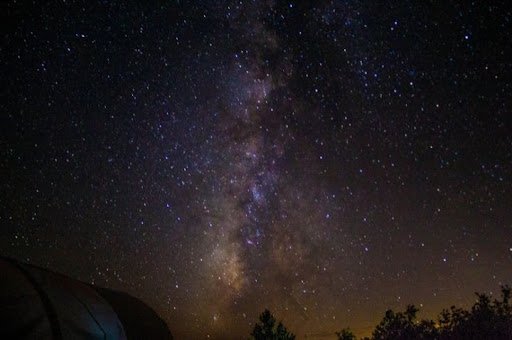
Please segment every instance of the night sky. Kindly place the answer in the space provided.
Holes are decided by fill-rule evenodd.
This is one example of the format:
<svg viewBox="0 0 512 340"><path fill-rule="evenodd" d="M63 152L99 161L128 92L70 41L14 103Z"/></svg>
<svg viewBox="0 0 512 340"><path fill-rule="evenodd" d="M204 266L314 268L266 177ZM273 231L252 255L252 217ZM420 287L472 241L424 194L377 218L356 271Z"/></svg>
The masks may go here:
<svg viewBox="0 0 512 340"><path fill-rule="evenodd" d="M420 317L431 317L452 304L465 307L474 301L474 291L498 294L501 284L512 283L512 14L504 1L483 2L421 1L384 2L351 0L290 2L288 1L191 1L100 1L35 3L12 1L2 5L0 156L0 254L48 268L94 284L125 291L147 302L166 320L176 338L246 338L265 307L302 339L308 333L335 332L348 325L359 335L367 335L388 308L401 309L412 302L421 308Z"/></svg>

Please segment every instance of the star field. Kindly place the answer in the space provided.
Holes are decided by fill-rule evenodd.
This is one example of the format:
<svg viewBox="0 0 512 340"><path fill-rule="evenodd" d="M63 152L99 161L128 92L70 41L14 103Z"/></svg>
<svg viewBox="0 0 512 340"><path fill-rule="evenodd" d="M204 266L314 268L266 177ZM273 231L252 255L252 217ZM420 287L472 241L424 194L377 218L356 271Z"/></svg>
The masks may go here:
<svg viewBox="0 0 512 340"><path fill-rule="evenodd" d="M505 2L460 4L421 2L374 3L370 1L344 0L311 2L243 1L73 2L38 3L10 1L5 6L1 49L2 83L0 153L0 253L92 283L125 291L147 302L165 319L176 338L246 338L262 309L268 308L300 338L312 333L338 331L349 324L359 335L367 335L387 308L402 308L408 303L418 304L425 316L433 317L442 307L470 305L473 291L499 293L500 284L512 283L512 16Z"/></svg>

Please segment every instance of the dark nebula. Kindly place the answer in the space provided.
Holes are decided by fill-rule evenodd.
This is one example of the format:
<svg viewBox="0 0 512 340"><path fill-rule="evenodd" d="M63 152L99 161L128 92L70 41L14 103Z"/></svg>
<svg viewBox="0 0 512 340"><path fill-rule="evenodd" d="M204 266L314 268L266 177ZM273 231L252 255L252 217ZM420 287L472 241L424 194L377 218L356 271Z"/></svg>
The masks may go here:
<svg viewBox="0 0 512 340"><path fill-rule="evenodd" d="M498 294L501 285L512 281L512 16L506 1L464 3L417 1L387 2L349 0L331 1L211 1L155 1L44 2L10 1L3 5L1 130L0 141L0 254L49 268L98 285L126 291L150 304L168 323L176 338L246 338L262 309L269 308L300 338L310 333L337 331L349 324L359 335L367 335L387 308L402 309L408 302L420 306L424 317L433 317L442 307L471 305L474 291Z"/></svg>

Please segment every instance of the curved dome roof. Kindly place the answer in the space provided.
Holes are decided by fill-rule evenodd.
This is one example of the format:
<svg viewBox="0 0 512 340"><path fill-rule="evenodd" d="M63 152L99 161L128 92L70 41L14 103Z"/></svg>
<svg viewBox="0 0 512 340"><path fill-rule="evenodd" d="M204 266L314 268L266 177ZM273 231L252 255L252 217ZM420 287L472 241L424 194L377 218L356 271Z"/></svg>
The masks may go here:
<svg viewBox="0 0 512 340"><path fill-rule="evenodd" d="M161 339L172 339L172 335L164 321L148 306L141 301L125 293L93 286L35 266L20 263L10 259L0 258L0 338L33 339L138 339L142 338Z"/></svg>

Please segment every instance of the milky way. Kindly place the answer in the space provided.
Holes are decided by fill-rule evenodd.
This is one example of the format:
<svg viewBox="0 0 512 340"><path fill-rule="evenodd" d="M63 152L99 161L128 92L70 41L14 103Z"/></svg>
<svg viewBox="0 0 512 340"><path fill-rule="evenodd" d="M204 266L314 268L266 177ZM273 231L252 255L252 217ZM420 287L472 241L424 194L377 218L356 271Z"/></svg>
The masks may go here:
<svg viewBox="0 0 512 340"><path fill-rule="evenodd" d="M367 335L387 308L400 308L415 302L427 318L451 304L470 305L473 291L497 292L503 283L512 283L512 115L511 14L505 3L481 4L379 3L349 0L304 2L250 1L159 2L150 5L133 2L56 3L41 5L8 1L2 38L2 97L0 182L0 254L49 268L97 285L123 290L146 301L164 318L177 338L247 338L259 313L268 307L300 338L312 333L330 333L350 325L359 335Z"/></svg>

